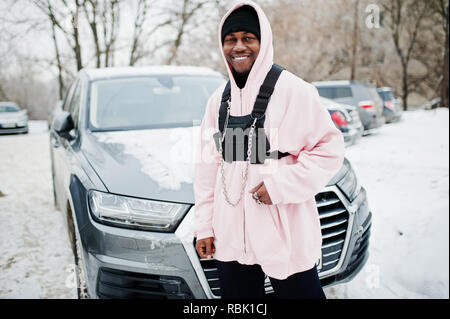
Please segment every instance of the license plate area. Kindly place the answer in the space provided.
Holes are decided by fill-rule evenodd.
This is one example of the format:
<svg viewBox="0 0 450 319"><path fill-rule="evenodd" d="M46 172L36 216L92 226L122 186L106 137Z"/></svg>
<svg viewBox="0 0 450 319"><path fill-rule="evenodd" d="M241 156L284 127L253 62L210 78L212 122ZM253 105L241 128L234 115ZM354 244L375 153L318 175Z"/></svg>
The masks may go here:
<svg viewBox="0 0 450 319"><path fill-rule="evenodd" d="M14 123L2 123L4 124L0 124L0 128L15 128L16 126L16 124Z"/></svg>

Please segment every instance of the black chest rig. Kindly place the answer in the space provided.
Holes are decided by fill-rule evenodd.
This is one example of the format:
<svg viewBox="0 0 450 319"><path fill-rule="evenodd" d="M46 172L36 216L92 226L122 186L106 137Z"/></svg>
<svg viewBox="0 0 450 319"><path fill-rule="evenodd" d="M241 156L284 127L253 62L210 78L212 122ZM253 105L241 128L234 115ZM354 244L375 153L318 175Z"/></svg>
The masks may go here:
<svg viewBox="0 0 450 319"><path fill-rule="evenodd" d="M249 133L252 125L256 118L254 133L252 139L250 162L252 164L263 164L266 159L279 159L291 154L278 151L269 152L270 146L269 142L265 133L264 125L265 119L265 112L276 83L280 75L284 68L274 64L268 73L261 87L257 97L251 114L243 116L228 116L228 126L224 129L229 104L231 96L231 86L229 80L223 92L218 121L220 131L214 134L214 138L217 150L220 152L220 142L225 132L225 137L222 143L222 156L225 161L230 163L234 161L246 161L247 157Z"/></svg>

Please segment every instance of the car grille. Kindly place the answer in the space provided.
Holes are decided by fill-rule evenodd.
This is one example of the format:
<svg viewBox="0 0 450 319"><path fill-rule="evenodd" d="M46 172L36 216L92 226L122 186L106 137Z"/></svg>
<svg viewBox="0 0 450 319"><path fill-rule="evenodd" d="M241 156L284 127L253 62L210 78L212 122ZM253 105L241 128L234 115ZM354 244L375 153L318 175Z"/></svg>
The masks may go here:
<svg viewBox="0 0 450 319"><path fill-rule="evenodd" d="M368 253L369 239L371 231L371 216L368 217L363 226L365 229L364 233L361 236L356 242L353 249L349 262L344 272L338 274L335 280L340 280L347 277L353 273L361 264L368 257Z"/></svg>
<svg viewBox="0 0 450 319"><path fill-rule="evenodd" d="M349 224L349 214L344 205L336 194L331 191L318 193L315 197L320 218L322 235L322 267L319 272L324 272L332 269L337 266L341 257ZM221 294L216 264L215 259L199 259L212 293L214 297L219 298ZM273 289L267 276L266 275L265 286L266 294L269 295L273 293Z"/></svg>
<svg viewBox="0 0 450 319"><path fill-rule="evenodd" d="M363 226L363 228L367 227L363 234L361 236L356 242L354 246L352 254L346 271L347 273L351 273L361 262L366 254L369 244L369 239L371 231L371 226L370 219L369 217L366 221L367 226Z"/></svg>
<svg viewBox="0 0 450 319"><path fill-rule="evenodd" d="M324 192L316 195L316 200L321 224L322 238L322 267L319 272L323 272L329 270L337 266L341 256L347 232L349 215L345 207L338 197L334 192Z"/></svg>
<svg viewBox="0 0 450 319"><path fill-rule="evenodd" d="M130 298L137 299L192 299L193 296L189 288L183 279L179 277L171 276L150 275L146 274L129 272L105 268L100 268L97 283L97 294L99 298L114 299L126 299Z"/></svg>

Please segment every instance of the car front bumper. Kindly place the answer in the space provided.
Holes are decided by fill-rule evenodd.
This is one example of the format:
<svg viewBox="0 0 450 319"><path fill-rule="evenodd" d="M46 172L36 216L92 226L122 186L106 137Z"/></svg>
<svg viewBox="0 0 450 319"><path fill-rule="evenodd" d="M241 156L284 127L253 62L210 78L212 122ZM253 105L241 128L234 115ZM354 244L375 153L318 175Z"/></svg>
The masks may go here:
<svg viewBox="0 0 450 319"><path fill-rule="evenodd" d="M86 279L89 296L93 298L144 298L167 299L206 298L195 271L182 243L182 239L175 233L159 233L113 227L97 223L89 215L89 222L80 233L83 245L83 262L85 266Z"/></svg>
<svg viewBox="0 0 450 319"><path fill-rule="evenodd" d="M400 121L402 116L402 112L396 110L392 110L388 108L385 107L383 110L383 115L386 119L386 123L389 123L396 122Z"/></svg>
<svg viewBox="0 0 450 319"><path fill-rule="evenodd" d="M377 129L382 126L385 122L385 118L384 117L379 115L373 111L368 111L362 110L364 111L360 111L360 118L364 128L364 134L368 133Z"/></svg>
<svg viewBox="0 0 450 319"><path fill-rule="evenodd" d="M5 134L22 133L27 133L28 131L28 125L20 127L11 127L13 128L6 127L2 127L0 124L0 134Z"/></svg>
<svg viewBox="0 0 450 319"><path fill-rule="evenodd" d="M220 298L220 291L214 259L204 260L199 258L195 250L193 232L195 206L192 206L174 233L160 233L126 229L99 224L89 215L89 221L79 230L88 291L91 298L149 298L172 299L186 298L207 299ZM323 229L322 234L325 239L322 248L323 254L319 274L322 285L327 286L350 280L362 267L367 257L368 238L370 234L371 215L369 211L365 190L363 188L355 200L350 203L336 186L327 186L319 197L316 196L320 216L339 214L347 220L340 228ZM273 291L270 282L266 279L266 293L270 296ZM324 226L323 218L321 217L322 226Z"/></svg>

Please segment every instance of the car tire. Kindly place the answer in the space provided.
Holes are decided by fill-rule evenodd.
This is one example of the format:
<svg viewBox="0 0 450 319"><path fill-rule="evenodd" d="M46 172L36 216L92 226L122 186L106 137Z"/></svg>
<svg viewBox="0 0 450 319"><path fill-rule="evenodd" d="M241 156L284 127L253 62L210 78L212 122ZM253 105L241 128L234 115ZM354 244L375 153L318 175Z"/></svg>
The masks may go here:
<svg viewBox="0 0 450 319"><path fill-rule="evenodd" d="M77 288L77 293L78 299L90 299L87 287L84 264L82 256L81 242L77 233L73 220L71 211L69 210L67 213L68 226L69 232L69 236L72 249L74 255L75 265L75 269Z"/></svg>
<svg viewBox="0 0 450 319"><path fill-rule="evenodd" d="M90 299L87 287L86 278L84 268L84 263L82 258L81 249L81 243L77 235L76 237L75 242L76 253L75 258L76 271L77 285L77 289L78 299Z"/></svg>

